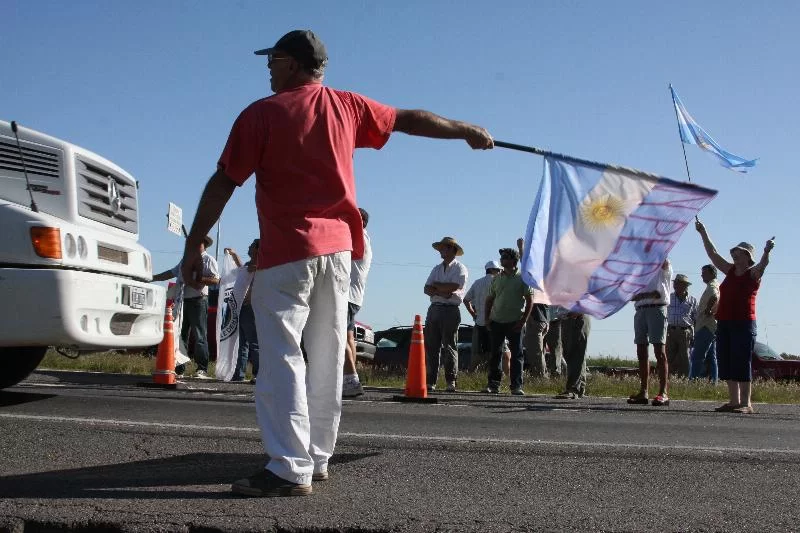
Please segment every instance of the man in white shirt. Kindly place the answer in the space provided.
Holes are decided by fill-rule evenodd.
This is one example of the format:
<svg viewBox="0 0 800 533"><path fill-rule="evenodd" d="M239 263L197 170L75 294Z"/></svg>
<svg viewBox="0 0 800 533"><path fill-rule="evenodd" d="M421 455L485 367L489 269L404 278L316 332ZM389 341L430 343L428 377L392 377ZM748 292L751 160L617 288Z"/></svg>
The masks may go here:
<svg viewBox="0 0 800 533"><path fill-rule="evenodd" d="M497 261L488 261L485 266L486 275L475 281L465 295L463 303L474 320L475 325L472 334L471 355L470 368L475 368L479 365L488 362L490 353L489 335L484 318L485 302L492 280L500 271L500 266Z"/></svg>
<svg viewBox="0 0 800 533"><path fill-rule="evenodd" d="M717 324L715 316L719 299L719 285L717 281L717 268L709 264L702 267L701 272L702 279L707 285L699 301L695 326L694 344L691 355L689 378L693 379L707 376L715 384L718 379L718 367L715 346L715 335Z"/></svg>
<svg viewBox="0 0 800 533"><path fill-rule="evenodd" d="M202 267L198 266L196 270L200 271L194 280L184 280L182 327L181 332L181 340L188 346L188 342L190 330L194 330L195 343L193 356L197 366L196 378L205 379L211 379L208 375L209 352L207 336L208 300L209 286L219 284L219 272L216 260L205 251L213 244L213 238L206 236L201 247L201 253ZM180 276L182 264L180 263L173 268L153 276L153 281L165 281ZM182 373L178 367L178 374Z"/></svg>
<svg viewBox="0 0 800 533"><path fill-rule="evenodd" d="M364 392L356 368L355 323L355 316L362 306L367 277L371 266L372 258L371 241L366 229L369 219L369 214L364 209L358 208L362 218L364 242L364 252L362 259L351 261L350 285L347 322L347 342L345 346L345 355L343 371L343 379L342 398L360 397Z"/></svg>
<svg viewBox="0 0 800 533"><path fill-rule="evenodd" d="M672 269L669 260L665 259L658 273L655 274L643 291L636 294L630 300L635 302L634 327L641 386L639 392L629 397L628 403L645 405L649 403L648 395L649 369L648 343L653 345L654 354L657 362L657 370L659 381L659 393L652 401L653 406L664 406L669 405L668 389L668 364L665 352L665 347L667 328L667 309L670 299L670 284L672 276Z"/></svg>
<svg viewBox="0 0 800 533"><path fill-rule="evenodd" d="M461 318L459 308L462 302L468 277L467 267L454 258L463 255L463 249L453 237L445 237L440 241L432 243L432 247L440 253L443 262L433 268L424 286L424 293L430 297L431 304L427 312L424 332L425 336L427 379L428 390L435 390L442 353L448 392L455 392L457 385L458 360L457 343L457 336Z"/></svg>

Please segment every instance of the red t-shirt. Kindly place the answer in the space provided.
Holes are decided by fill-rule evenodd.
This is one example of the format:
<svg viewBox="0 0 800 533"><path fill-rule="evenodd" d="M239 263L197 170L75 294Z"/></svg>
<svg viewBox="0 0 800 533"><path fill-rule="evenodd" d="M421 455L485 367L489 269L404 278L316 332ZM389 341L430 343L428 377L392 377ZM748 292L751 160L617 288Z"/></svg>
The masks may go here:
<svg viewBox="0 0 800 533"><path fill-rule="evenodd" d="M760 286L760 280L753 279L749 270L741 275L735 275L735 267L731 267L719 287L720 297L716 315L717 320L756 320L756 295Z"/></svg>
<svg viewBox="0 0 800 533"><path fill-rule="evenodd" d="M363 256L363 233L361 217L356 205L353 166L353 149L364 147L379 149L386 143L394 127L396 113L395 109L355 93L335 90L318 83L309 83L254 102L241 113L234 124L217 166L238 185L242 185L252 174L256 174L256 198L261 240L257 265L261 269L313 257L352 249L354 260Z"/></svg>

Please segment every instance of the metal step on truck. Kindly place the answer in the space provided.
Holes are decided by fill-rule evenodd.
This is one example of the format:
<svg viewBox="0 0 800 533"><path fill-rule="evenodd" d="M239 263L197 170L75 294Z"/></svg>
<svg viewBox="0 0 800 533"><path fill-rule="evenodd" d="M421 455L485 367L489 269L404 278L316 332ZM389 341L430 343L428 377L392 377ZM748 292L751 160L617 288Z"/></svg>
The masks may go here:
<svg viewBox="0 0 800 533"><path fill-rule="evenodd" d="M39 132L0 120L0 273L0 389L16 384L36 369L50 346L80 351L145 347L160 343L163 336L165 288L152 283L152 262L150 252L139 244L138 182L122 168L95 153Z"/></svg>

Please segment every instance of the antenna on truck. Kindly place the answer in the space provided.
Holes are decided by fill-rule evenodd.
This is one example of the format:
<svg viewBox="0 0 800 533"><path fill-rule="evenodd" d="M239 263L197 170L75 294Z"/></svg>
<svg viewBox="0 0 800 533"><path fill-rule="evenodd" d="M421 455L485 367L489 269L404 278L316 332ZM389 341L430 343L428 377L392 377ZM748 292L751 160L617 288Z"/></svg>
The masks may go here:
<svg viewBox="0 0 800 533"><path fill-rule="evenodd" d="M22 149L20 143L18 133L18 127L16 121L11 121L11 127L13 132L15 136L20 158L22 165L27 187L30 197L31 203L30 207L33 212L39 212L38 206L35 202L33 195L33 191L31 187L24 158Z"/></svg>

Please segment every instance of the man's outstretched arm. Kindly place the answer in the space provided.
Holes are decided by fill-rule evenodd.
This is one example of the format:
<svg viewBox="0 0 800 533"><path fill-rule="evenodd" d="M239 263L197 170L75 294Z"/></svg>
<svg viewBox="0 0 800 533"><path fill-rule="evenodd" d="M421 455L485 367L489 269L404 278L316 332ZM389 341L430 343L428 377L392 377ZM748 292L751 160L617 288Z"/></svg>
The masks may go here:
<svg viewBox="0 0 800 533"><path fill-rule="evenodd" d="M394 130L411 135L445 139L463 139L474 149L490 149L494 147L494 141L486 129L469 123L448 119L425 110L408 110L398 109L394 126Z"/></svg>
<svg viewBox="0 0 800 533"><path fill-rule="evenodd" d="M200 255L200 246L213 225L219 218L225 206L235 190L236 184L219 168L209 180L202 194L189 235L187 236L182 265L183 279L191 279L191 267Z"/></svg>

